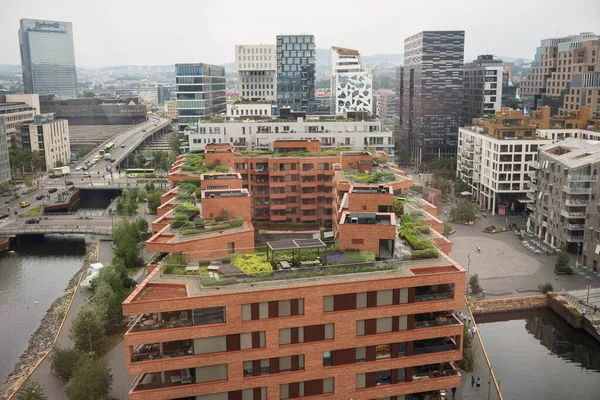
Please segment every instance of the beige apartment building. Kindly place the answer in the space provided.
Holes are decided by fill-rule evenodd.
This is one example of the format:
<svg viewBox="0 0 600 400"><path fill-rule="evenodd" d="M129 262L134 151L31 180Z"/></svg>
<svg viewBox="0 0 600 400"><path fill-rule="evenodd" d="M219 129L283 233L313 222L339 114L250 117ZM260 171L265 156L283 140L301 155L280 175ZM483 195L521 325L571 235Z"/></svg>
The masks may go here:
<svg viewBox="0 0 600 400"><path fill-rule="evenodd" d="M8 94L0 96L0 115L4 116L4 131L6 135L7 144L9 149L14 149L21 148L21 137L20 133L22 125L33 121L35 115L39 114L40 105L39 104L39 95L35 94Z"/></svg>
<svg viewBox="0 0 600 400"><path fill-rule="evenodd" d="M23 150L38 151L42 154L42 170L49 171L60 165L68 165L70 160L70 142L68 121L65 119L55 119L53 114L44 114L36 115L33 122L22 126L21 131Z"/></svg>
<svg viewBox="0 0 600 400"><path fill-rule="evenodd" d="M544 39L538 48L529 74L521 86L521 94L529 106L537 109L542 106L550 106L553 114L576 110L584 106L589 106L594 114L600 111L600 36L587 32L576 35L572 35L560 38Z"/></svg>

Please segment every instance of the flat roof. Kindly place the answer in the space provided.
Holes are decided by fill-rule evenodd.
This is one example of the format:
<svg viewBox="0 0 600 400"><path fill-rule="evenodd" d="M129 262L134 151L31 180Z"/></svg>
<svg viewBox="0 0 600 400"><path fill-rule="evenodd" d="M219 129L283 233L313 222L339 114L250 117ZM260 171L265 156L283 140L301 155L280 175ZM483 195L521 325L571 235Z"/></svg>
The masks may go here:
<svg viewBox="0 0 600 400"><path fill-rule="evenodd" d="M275 251L284 250L311 249L320 248L325 248L327 247L325 243L319 239L292 239L290 240L284 240L267 242L267 244L271 250Z"/></svg>

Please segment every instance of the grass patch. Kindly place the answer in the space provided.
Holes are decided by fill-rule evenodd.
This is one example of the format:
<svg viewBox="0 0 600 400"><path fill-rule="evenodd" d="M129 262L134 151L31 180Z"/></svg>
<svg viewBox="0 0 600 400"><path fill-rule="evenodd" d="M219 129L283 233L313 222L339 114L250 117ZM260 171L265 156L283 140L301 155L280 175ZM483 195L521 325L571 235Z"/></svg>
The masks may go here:
<svg viewBox="0 0 600 400"><path fill-rule="evenodd" d="M247 275L252 276L262 276L269 275L273 270L271 263L267 260L266 253L245 254L232 254L230 258L233 265Z"/></svg>
<svg viewBox="0 0 600 400"><path fill-rule="evenodd" d="M33 217L40 216L42 207L42 205L38 205L36 206L31 208L22 213L21 215L25 217Z"/></svg>
<svg viewBox="0 0 600 400"><path fill-rule="evenodd" d="M391 172L378 172L372 173L360 172L351 169L347 169L343 172L345 177L352 180L356 182L367 183L381 183L394 181L397 179L395 173Z"/></svg>

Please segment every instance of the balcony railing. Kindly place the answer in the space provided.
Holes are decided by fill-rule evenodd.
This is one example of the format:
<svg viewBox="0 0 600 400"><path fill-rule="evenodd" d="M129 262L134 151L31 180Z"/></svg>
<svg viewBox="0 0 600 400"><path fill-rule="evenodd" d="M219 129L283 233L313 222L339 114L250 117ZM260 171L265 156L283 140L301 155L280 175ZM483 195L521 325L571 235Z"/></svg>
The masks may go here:
<svg viewBox="0 0 600 400"><path fill-rule="evenodd" d="M179 357L193 355L194 351L192 341L187 340L185 341L176 341L163 343L163 347L161 351L159 342L149 345L142 345L135 348L131 358L132 362L148 361L149 360L174 358Z"/></svg>
<svg viewBox="0 0 600 400"><path fill-rule="evenodd" d="M427 314L420 314L416 316L420 319L416 320L414 324L415 329L424 328L443 326L460 324L460 321L450 313L436 313L431 315ZM426 318L422 320L421 318Z"/></svg>
<svg viewBox="0 0 600 400"><path fill-rule="evenodd" d="M132 387L133 391L138 391L173 387L196 383L195 380L195 369L191 368L192 369L187 369L167 371L160 373L150 373L139 375L137 379L133 382Z"/></svg>
<svg viewBox="0 0 600 400"><path fill-rule="evenodd" d="M440 352L450 351L457 350L457 346L455 342L451 340L446 340L441 339L437 340L429 340L423 342L429 342L429 344L423 347L419 347L419 341L415 342L415 346L413 351L414 355L428 354Z"/></svg>
<svg viewBox="0 0 600 400"><path fill-rule="evenodd" d="M421 380L425 379L434 378L445 376L451 376L458 375L458 372L455 368L451 363L446 363L442 364L436 364L423 366L413 367L413 381Z"/></svg>
<svg viewBox="0 0 600 400"><path fill-rule="evenodd" d="M597 182L598 180L598 176L596 175L585 175L571 174L567 176L567 180L573 182Z"/></svg>
<svg viewBox="0 0 600 400"><path fill-rule="evenodd" d="M565 201L565 205L568 206L578 207L579 206L583 207L587 206L589 201L588 200L570 199L566 199Z"/></svg>
<svg viewBox="0 0 600 400"><path fill-rule="evenodd" d="M576 187L568 185L564 185L563 187L563 191L569 193L576 193L589 194L593 191L591 187Z"/></svg>
<svg viewBox="0 0 600 400"><path fill-rule="evenodd" d="M585 225L583 224L572 224L568 223L567 226L568 229L571 230L583 230L585 229Z"/></svg>
<svg viewBox="0 0 600 400"><path fill-rule="evenodd" d="M574 212L566 210L561 210L561 214L563 217L570 218L584 218L586 217L586 213L584 212Z"/></svg>
<svg viewBox="0 0 600 400"><path fill-rule="evenodd" d="M452 290L450 291L431 293L427 294L415 295L415 302L421 302L441 300L446 300L453 299L454 295L454 291Z"/></svg>
<svg viewBox="0 0 600 400"><path fill-rule="evenodd" d="M582 243L584 240L584 236L582 235L567 235L569 234L565 235L565 240L572 243Z"/></svg>
<svg viewBox="0 0 600 400"><path fill-rule="evenodd" d="M530 167L535 169L539 169L540 168L540 164L536 161L530 161L529 164Z"/></svg>

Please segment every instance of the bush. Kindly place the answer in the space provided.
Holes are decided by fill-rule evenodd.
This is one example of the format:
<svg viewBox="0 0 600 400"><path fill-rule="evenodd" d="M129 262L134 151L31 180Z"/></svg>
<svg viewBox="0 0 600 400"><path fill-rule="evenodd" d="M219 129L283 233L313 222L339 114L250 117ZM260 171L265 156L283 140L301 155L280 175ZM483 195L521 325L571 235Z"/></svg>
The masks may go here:
<svg viewBox="0 0 600 400"><path fill-rule="evenodd" d="M545 282L547 283L543 283L538 286L542 293L546 294L553 291L553 285L549 282Z"/></svg>
<svg viewBox="0 0 600 400"><path fill-rule="evenodd" d="M495 225L489 225L491 226L487 226L484 230L488 232L492 232L496 230L497 228L496 229Z"/></svg>
<svg viewBox="0 0 600 400"><path fill-rule="evenodd" d="M419 250L413 251L411 254L410 259L413 260L430 259L439 257L439 253L437 249L433 248L427 248L429 249Z"/></svg>
<svg viewBox="0 0 600 400"><path fill-rule="evenodd" d="M78 363L84 354L75 348L64 349L58 346L52 351L50 360L52 373L61 379L66 382L71 378Z"/></svg>
<svg viewBox="0 0 600 400"><path fill-rule="evenodd" d="M571 260L569 255L566 251L562 250L557 254L556 259L556 261L555 265L557 269L561 267L569 266Z"/></svg>
<svg viewBox="0 0 600 400"><path fill-rule="evenodd" d="M15 400L47 400L47 396L44 394L42 386L36 381L34 381L29 383L19 390Z"/></svg>
<svg viewBox="0 0 600 400"><path fill-rule="evenodd" d="M262 276L269 275L273 270L272 266L269 261L267 261L266 253L254 253L252 254L232 254L231 259L232 264L246 275L253 276Z"/></svg>
<svg viewBox="0 0 600 400"><path fill-rule="evenodd" d="M466 325L464 325L463 336L463 352L462 359L456 363L460 366L459 367L468 372L472 372L474 368L475 354L472 347L472 341L471 334L468 329Z"/></svg>
<svg viewBox="0 0 600 400"><path fill-rule="evenodd" d="M478 274L474 274L469 277L469 283L470 293L474 295L475 295L479 294L483 292L483 290L480 285L478 279Z"/></svg>

